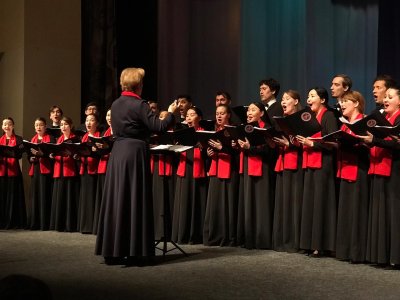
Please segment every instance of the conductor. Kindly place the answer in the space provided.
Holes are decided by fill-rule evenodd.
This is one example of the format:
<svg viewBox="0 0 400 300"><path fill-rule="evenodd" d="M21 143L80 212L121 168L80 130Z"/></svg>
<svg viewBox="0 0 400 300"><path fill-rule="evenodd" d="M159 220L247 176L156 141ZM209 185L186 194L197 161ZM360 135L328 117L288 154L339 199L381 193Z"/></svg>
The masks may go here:
<svg viewBox="0 0 400 300"><path fill-rule="evenodd" d="M160 120L150 109L147 103L141 99L145 71L140 68L126 68L121 72L120 83L123 94L113 102L111 109L113 133L116 139L114 143L107 170L99 219L98 232L94 254L103 256L106 264L146 264L155 256L153 207L150 166L150 154L148 141L151 133L166 131L168 127L173 121L173 114L177 107L176 103L171 104L168 109L170 113L164 120Z"/></svg>

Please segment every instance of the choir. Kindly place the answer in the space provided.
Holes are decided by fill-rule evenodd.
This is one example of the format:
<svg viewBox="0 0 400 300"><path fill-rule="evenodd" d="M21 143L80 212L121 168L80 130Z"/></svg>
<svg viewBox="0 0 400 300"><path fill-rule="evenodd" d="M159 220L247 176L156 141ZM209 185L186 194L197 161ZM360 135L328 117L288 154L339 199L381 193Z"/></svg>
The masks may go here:
<svg viewBox="0 0 400 300"><path fill-rule="evenodd" d="M393 84L385 85L385 77L377 77L374 86L374 95L377 100L377 109L373 112L382 116L390 126L379 126L365 122L372 130L356 131L352 125L366 118L364 96L350 88L337 98L337 104L329 105L329 93L322 87L314 87L309 90L306 102L309 113L319 122L319 131L310 136L290 135L277 125L274 117L288 117L302 110L299 92L292 90L285 91L280 101L276 101L280 85L274 80L260 81L260 102L251 102L246 109L245 137L235 138L226 129L229 125L235 127L241 119L230 105L230 95L225 92L217 92L214 131L224 133L203 143L198 141L181 151L151 151L150 168L152 175L153 209L154 240L163 238L181 244L193 244L202 243L207 246L237 246L249 249L270 249L289 252L301 252L314 257L328 256L353 263L369 263L399 267L400 263L400 194L395 190L400 183L400 142L398 126L400 122L400 88ZM62 110L56 105L50 108L51 125L47 128L45 118L37 118L34 123L35 133L28 144L14 132L14 121L10 118L2 119L3 134L0 139L0 225L2 229L18 228L36 230L51 230L97 234L108 161L113 155L111 138L113 134L111 127L111 109L106 114L107 130L100 131L100 121L96 112L87 113L85 125L87 131L82 137L75 133L71 119L62 115ZM206 131L201 124L203 117L201 110L193 104L190 96L179 96L183 103L176 103L180 109L171 131L193 126L194 132ZM23 152L27 152L30 179L29 206L25 205L21 170L18 162ZM87 155L66 146L64 152L45 148L44 144L61 145L89 144ZM256 129L265 133L262 143L254 143L249 133ZM160 111L159 115L162 120L167 113ZM151 144L162 143L162 139L156 139ZM148 108L148 114L159 113ZM384 134L374 134L373 128ZM308 118L306 114L302 114L303 121ZM56 134L48 128L57 128ZM278 104L274 111L268 109Z"/></svg>

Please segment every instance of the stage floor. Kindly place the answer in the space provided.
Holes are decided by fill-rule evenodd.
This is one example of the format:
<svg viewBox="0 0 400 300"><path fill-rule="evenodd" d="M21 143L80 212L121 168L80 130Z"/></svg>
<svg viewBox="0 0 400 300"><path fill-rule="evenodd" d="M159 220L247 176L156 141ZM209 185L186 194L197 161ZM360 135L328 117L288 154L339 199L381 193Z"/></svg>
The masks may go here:
<svg viewBox="0 0 400 300"><path fill-rule="evenodd" d="M398 299L400 295L400 271L384 269L369 265L354 265L331 258L311 258L302 254L291 254L266 250L249 250L238 248L207 247L200 245L185 245L181 247L190 255L186 257L176 250L166 255L166 259L157 258L158 265L141 267L109 266L105 265L102 258L94 255L95 236L76 233L66 233L14 230L12 231L0 231L0 277L12 274L26 274L42 280L51 288L54 299L245 299Z"/></svg>

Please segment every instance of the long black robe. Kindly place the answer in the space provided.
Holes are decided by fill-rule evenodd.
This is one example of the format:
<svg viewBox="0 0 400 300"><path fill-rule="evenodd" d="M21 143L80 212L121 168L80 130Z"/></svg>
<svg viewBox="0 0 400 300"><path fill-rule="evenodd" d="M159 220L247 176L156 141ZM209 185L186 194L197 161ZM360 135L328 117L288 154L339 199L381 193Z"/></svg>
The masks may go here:
<svg viewBox="0 0 400 300"><path fill-rule="evenodd" d="M274 223L273 228L273 250L293 252L299 249L300 239L301 219L303 195L304 177L304 172L302 168L302 152L299 148L297 154L298 152L297 170L284 170L277 174L275 194Z"/></svg>
<svg viewBox="0 0 400 300"><path fill-rule="evenodd" d="M18 164L17 176L4 176L0 177L0 216L0 228L11 229L16 228L20 228L24 229L27 224L27 217L25 199L24 190L23 179L20 167ZM16 136L16 145L20 145L22 142L22 137L17 135ZM18 160L23 156L21 151L16 158ZM7 169L6 169L4 174L7 174ZM8 168L7 162L5 167Z"/></svg>
<svg viewBox="0 0 400 300"><path fill-rule="evenodd" d="M224 150L231 155L230 166L231 167L230 178L219 178L216 176L210 176L205 217L203 235L203 244L209 246L235 246L237 237L238 194L239 182L239 166L238 154L233 151Z"/></svg>
<svg viewBox="0 0 400 300"><path fill-rule="evenodd" d="M34 173L31 179L30 191L31 209L29 224L30 229L35 230L39 229L42 230L48 230L50 225L51 206L52 198L53 182L52 173L46 174L40 174L40 166L39 161L33 164Z"/></svg>
<svg viewBox="0 0 400 300"><path fill-rule="evenodd" d="M335 180L335 165L336 161L333 148L331 149L318 142L314 142L314 148L322 150L322 167L319 169L309 168L305 169L301 229L300 244L300 248L308 250L320 250L335 251L337 215L337 202ZM322 136L338 130L336 118L331 111L326 111L321 120Z"/></svg>
<svg viewBox="0 0 400 300"><path fill-rule="evenodd" d="M338 259L349 260L353 262L364 262L366 255L368 224L369 192L369 186L368 169L369 165L368 150L365 146L351 146L341 145L340 151L347 151L357 153L357 163L358 169L356 181L349 181L341 178L340 185L338 209L337 236L336 245L336 256Z"/></svg>
<svg viewBox="0 0 400 300"><path fill-rule="evenodd" d="M380 139L374 137L373 141L373 145L388 149L392 152L392 160L391 173L389 177L377 175L371 175L370 201L369 212L367 249L366 260L372 263L385 264L400 264L400 241L399 237L400 227L400 196L397 189L400 185L400 145L397 141ZM394 123L395 126L400 123L400 117L397 117Z"/></svg>
<svg viewBox="0 0 400 300"><path fill-rule="evenodd" d="M275 176L274 171L275 161L270 158L275 155L276 151L265 145L264 146L252 147L248 151L244 151L243 171L243 175L240 175L239 190L238 218L237 237L237 244L248 249L272 249L272 236L275 182ZM248 175L248 154L258 155L262 161L262 176L254 176Z"/></svg>
<svg viewBox="0 0 400 300"><path fill-rule="evenodd" d="M172 227L172 233L171 240L180 244L195 244L203 242L203 230L205 215L207 197L208 183L208 178L193 178L193 161L194 149L189 149L187 152L186 161L187 159L185 177L177 176L176 181Z"/></svg>
<svg viewBox="0 0 400 300"><path fill-rule="evenodd" d="M113 133L116 138L107 168L99 219L99 224L95 249L95 253L104 257L149 256L155 256L154 239L154 230L153 207L150 166L150 154L148 141L151 131L165 131L174 118L170 114L164 120L160 120L150 109L146 102L127 95L123 95L113 103L111 108Z"/></svg>

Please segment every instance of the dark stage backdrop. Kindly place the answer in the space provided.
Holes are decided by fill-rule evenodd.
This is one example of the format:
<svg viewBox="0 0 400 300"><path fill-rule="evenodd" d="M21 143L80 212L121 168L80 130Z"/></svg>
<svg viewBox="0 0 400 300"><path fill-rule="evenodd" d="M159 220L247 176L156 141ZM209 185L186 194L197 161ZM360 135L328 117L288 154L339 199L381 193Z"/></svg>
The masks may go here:
<svg viewBox="0 0 400 300"><path fill-rule="evenodd" d="M396 55L400 49L398 20L394 15L399 5L395 0L267 0L159 0L141 1L119 0L82 0L83 7L103 4L114 9L113 33L112 42L115 48L106 47L89 43L83 43L83 54L91 58L83 61L82 107L98 89L105 106L109 106L115 98L113 93L101 91L106 86L106 90L119 92L118 75L123 68L132 66L143 67L146 71L143 98L158 100L162 108L166 108L177 94L188 93L208 117L212 117L215 111L214 100L216 90L228 90L232 95L234 104L244 104L258 99L258 81L272 76L281 82L281 91L294 88L300 92L304 104L309 88L318 85L330 88L332 76L338 73L348 74L353 80L353 88L363 93L367 101L367 113L373 107L372 94L372 82L377 73L388 73L398 78L399 60ZM114 83L108 81L109 75L95 76L86 70L93 68L93 58L98 52L106 53L108 64L113 65L112 72L106 69L104 73L111 72ZM105 12L97 9L82 9L82 19L96 22L100 19L108 18L110 11ZM105 28L106 32L111 33L110 27ZM110 44L110 40L102 42ZM83 26L89 25L83 21Z"/></svg>

